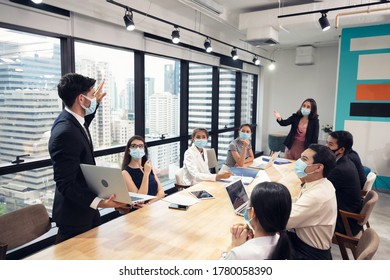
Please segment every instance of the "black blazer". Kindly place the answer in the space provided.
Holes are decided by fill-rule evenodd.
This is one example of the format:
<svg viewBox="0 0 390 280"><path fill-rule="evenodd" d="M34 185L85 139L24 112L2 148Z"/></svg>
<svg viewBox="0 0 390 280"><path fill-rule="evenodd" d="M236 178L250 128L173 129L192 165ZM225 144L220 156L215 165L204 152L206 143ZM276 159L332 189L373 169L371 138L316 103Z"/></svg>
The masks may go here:
<svg viewBox="0 0 390 280"><path fill-rule="evenodd" d="M49 141L49 151L53 166L54 174L54 179L56 183L56 188L53 207L53 219L59 227L64 226L70 227L84 231L88 230L98 225L100 215L98 211L89 206L97 196L88 188L80 167L80 163L91 164L95 165L93 153L93 148L84 129L76 119L64 109L53 124ZM95 114L85 117L88 127Z"/></svg>
<svg viewBox="0 0 390 280"><path fill-rule="evenodd" d="M360 182L357 170L353 162L349 158L348 156L344 156L337 160L337 163L335 167L330 173L327 178L331 181L336 190L337 208L343 210L355 213L360 213L362 206L361 190L360 186ZM353 235L355 235L361 230L361 226L357 224L356 220L351 219L349 222ZM345 230L339 212L338 213L336 225L336 231L345 234Z"/></svg>
<svg viewBox="0 0 390 280"><path fill-rule="evenodd" d="M348 153L348 156L350 159L355 165L357 169L359 176L360 183L361 187L362 190L367 179L366 174L365 174L363 165L359 156L356 151L352 150Z"/></svg>
<svg viewBox="0 0 390 280"><path fill-rule="evenodd" d="M285 120L281 119L280 121L276 121L282 126L286 126L291 125L291 129L284 142L284 144L289 150L292 147L301 116L297 115L299 114L294 113L294 114L289 117L289 118ZM305 139L305 148L308 148L309 145L314 143L318 143L319 127L319 121L316 117L316 119L311 119L309 118Z"/></svg>

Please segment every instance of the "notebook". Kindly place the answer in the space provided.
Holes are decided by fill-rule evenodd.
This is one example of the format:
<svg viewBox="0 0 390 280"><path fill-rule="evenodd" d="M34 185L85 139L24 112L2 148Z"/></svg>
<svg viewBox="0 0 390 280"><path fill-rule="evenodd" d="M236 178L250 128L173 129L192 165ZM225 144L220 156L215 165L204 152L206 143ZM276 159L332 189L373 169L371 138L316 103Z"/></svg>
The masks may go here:
<svg viewBox="0 0 390 280"><path fill-rule="evenodd" d="M261 169L263 170L268 168L273 165L274 161L277 159L280 152L279 150L278 152L274 152L271 157L270 157L268 162L266 162L259 164L252 164L250 167L252 168Z"/></svg>
<svg viewBox="0 0 390 280"><path fill-rule="evenodd" d="M120 169L91 165L83 164L79 164L82 171L88 186L97 196L104 199L107 199L113 194L117 195L115 201L124 203L131 204L147 201L156 197L153 196L129 192L128 191Z"/></svg>
<svg viewBox="0 0 390 280"><path fill-rule="evenodd" d="M237 180L226 185L225 188L228 194L229 199L232 206L234 210L235 214L242 216L244 215L245 208L247 207L248 203L248 195L245 188L243 183L242 180Z"/></svg>

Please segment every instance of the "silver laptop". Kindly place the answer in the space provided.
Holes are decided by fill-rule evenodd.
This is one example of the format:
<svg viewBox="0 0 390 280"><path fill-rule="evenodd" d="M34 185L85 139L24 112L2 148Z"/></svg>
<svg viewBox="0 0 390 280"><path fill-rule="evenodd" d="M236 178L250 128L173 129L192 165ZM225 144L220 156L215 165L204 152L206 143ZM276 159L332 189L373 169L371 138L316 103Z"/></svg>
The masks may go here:
<svg viewBox="0 0 390 280"><path fill-rule="evenodd" d="M121 170L117 168L113 168L91 165L83 164L79 164L89 188L99 197L105 199L107 199L113 194L117 195L115 201L124 203L131 204L147 201L151 199L155 198L155 196L141 194L130 192L128 192L124 179L123 179Z"/></svg>
<svg viewBox="0 0 390 280"><path fill-rule="evenodd" d="M270 157L268 162L265 162L258 165L251 165L250 167L264 170L268 168L273 165L273 164L278 157L280 153L280 151L276 151L278 152L274 152L271 157Z"/></svg>
<svg viewBox="0 0 390 280"><path fill-rule="evenodd" d="M249 201L247 192L241 179L240 179L226 185L225 188L228 194L231 204L233 207L235 214L242 216L244 215L245 208L248 206L248 201Z"/></svg>

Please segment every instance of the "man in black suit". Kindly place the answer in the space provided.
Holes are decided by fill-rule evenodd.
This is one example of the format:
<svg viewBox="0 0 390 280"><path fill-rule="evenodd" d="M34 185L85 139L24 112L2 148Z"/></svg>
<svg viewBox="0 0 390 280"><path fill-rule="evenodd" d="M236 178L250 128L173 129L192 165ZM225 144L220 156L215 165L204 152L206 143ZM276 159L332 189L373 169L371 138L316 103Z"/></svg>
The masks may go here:
<svg viewBox="0 0 390 280"><path fill-rule="evenodd" d="M348 155L351 150L353 142L353 136L347 131L335 131L330 133L327 140L326 145L335 153L337 161L336 166L330 173L328 177L336 189L336 194L338 209L339 209L355 213L360 213L362 206L361 190L359 176L355 165L350 159ZM353 236L356 235L362 228L356 221L351 219L349 222ZM339 212L338 214L335 231L345 234L345 230Z"/></svg>
<svg viewBox="0 0 390 280"><path fill-rule="evenodd" d="M53 219L56 223L58 227L58 231L56 244L84 232L100 224L100 216L98 208L125 208L125 205L114 201L115 194L108 199L102 199L96 196L88 187L84 177L80 168L80 163L95 165L93 150L92 141L88 128L94 117L97 107L96 96L101 100L106 95L101 93L104 81L99 86L95 93L94 88L96 80L74 73L70 73L65 75L61 78L57 87L59 96L65 105L65 108L57 118L53 124L49 141L49 151L52 161L56 186L53 208Z"/></svg>

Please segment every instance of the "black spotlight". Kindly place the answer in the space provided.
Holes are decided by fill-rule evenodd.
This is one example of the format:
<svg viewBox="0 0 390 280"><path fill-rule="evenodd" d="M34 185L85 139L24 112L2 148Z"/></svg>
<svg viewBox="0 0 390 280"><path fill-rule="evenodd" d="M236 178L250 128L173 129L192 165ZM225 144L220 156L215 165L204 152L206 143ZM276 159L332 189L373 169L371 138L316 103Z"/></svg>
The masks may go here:
<svg viewBox="0 0 390 280"><path fill-rule="evenodd" d="M173 27L175 28L172 32L171 37L172 35L172 41L174 44L178 44L180 41L180 34L177 26Z"/></svg>
<svg viewBox="0 0 390 280"><path fill-rule="evenodd" d="M320 25L323 31L329 30L330 29L330 25L328 19L327 20L327 15L326 13L322 13L322 15L320 19L319 20Z"/></svg>
<svg viewBox="0 0 390 280"><path fill-rule="evenodd" d="M204 43L204 46L207 53L211 53L212 51L211 40L207 37Z"/></svg>
<svg viewBox="0 0 390 280"><path fill-rule="evenodd" d="M31 0L31 1L36 4L40 4L44 1L42 0Z"/></svg>
<svg viewBox="0 0 390 280"><path fill-rule="evenodd" d="M254 64L256 65L260 65L260 59L256 56L254 56L253 61Z"/></svg>
<svg viewBox="0 0 390 280"><path fill-rule="evenodd" d="M131 10L127 8L126 7L126 11L123 20L124 18L125 25L127 30L130 31L134 30L135 29L135 25L133 19L133 14Z"/></svg>
<svg viewBox="0 0 390 280"><path fill-rule="evenodd" d="M233 48L231 52L231 57L232 55L233 60L237 60L238 58L237 49L235 48Z"/></svg>

